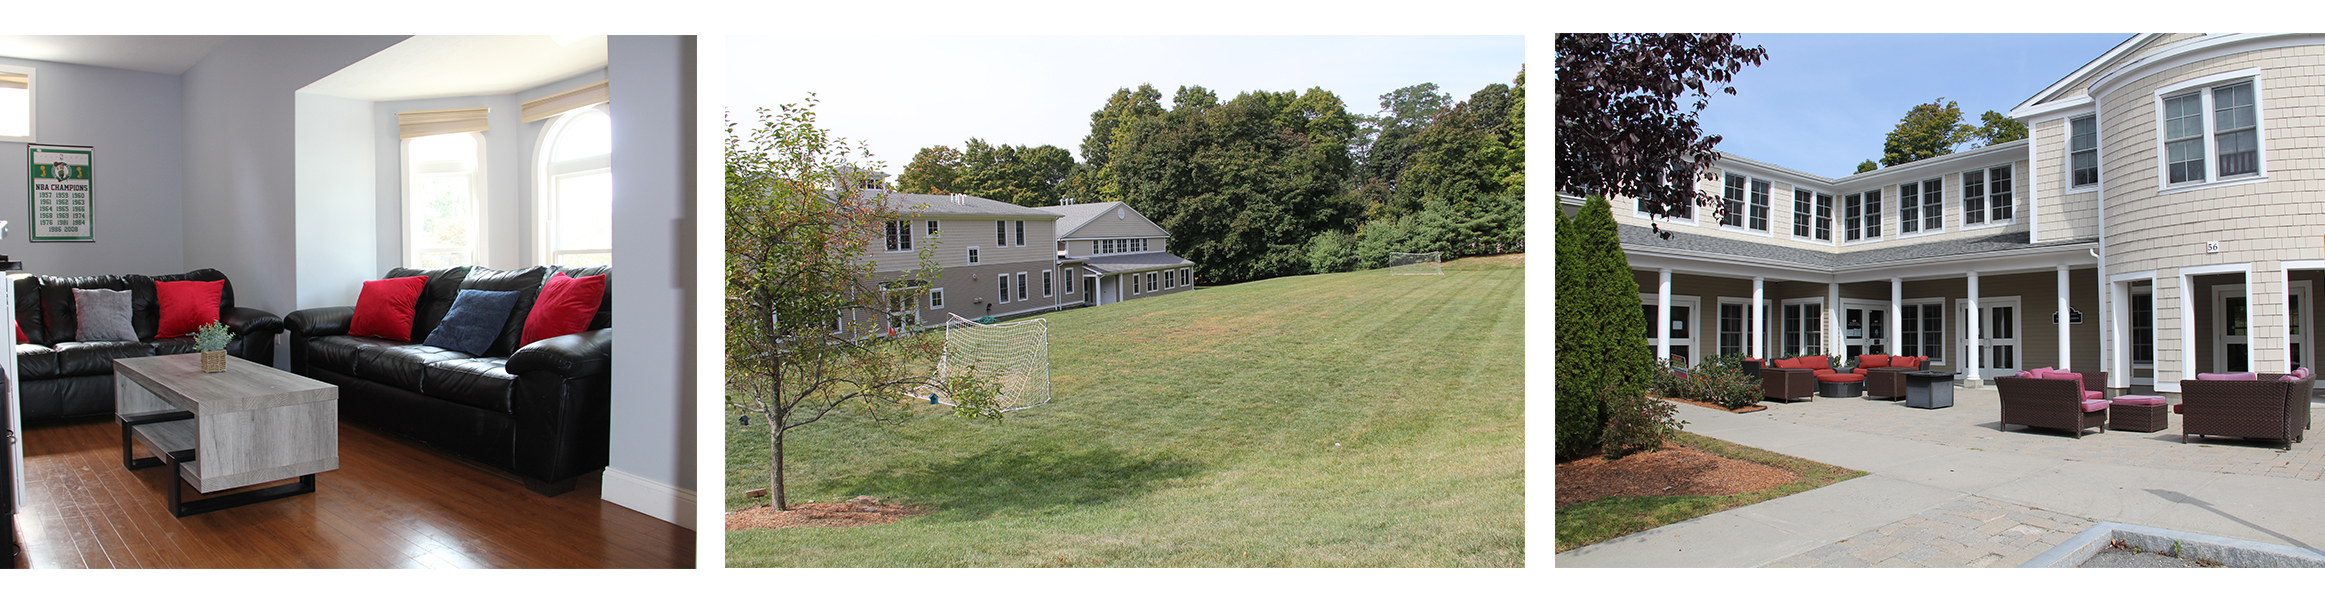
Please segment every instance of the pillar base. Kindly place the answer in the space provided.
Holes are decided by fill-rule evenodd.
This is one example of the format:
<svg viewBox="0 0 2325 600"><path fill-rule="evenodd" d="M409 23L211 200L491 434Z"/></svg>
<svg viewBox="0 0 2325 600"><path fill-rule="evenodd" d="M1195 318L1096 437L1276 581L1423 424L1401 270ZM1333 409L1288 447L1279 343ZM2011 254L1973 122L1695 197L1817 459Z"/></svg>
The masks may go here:
<svg viewBox="0 0 2325 600"><path fill-rule="evenodd" d="M1983 389L1983 380L1974 377L1962 380L1962 387L1965 389Z"/></svg>

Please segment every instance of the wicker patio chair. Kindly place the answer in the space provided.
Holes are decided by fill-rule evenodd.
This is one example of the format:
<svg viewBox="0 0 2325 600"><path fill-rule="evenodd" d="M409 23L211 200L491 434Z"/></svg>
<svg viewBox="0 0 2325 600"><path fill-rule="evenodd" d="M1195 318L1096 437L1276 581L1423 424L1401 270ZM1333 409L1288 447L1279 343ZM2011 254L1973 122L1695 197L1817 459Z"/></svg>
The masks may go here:
<svg viewBox="0 0 2325 600"><path fill-rule="evenodd" d="M1812 398L1816 391L1816 382L1813 370L1782 368L1763 366L1759 371L1760 385L1764 398L1790 403L1802 398Z"/></svg>
<svg viewBox="0 0 2325 600"><path fill-rule="evenodd" d="M1907 388L1905 373L1925 370L1928 366L1917 361L1916 366L1859 367L1856 372L1865 375L1865 395L1869 397L1880 397L1893 400L1905 397ZM1860 364L1864 364L1864 358L1860 357ZM1913 357L1890 357L1893 359Z"/></svg>
<svg viewBox="0 0 2325 600"><path fill-rule="evenodd" d="M2005 376L1995 378L2000 404L2000 422L1997 427L1998 431L2006 430L2008 425L2016 424L2025 426L2072 430L2076 438L2080 438L2083 429L2095 427L2105 431L2106 410L2085 411L2082 386L2072 379L2048 379Z"/></svg>
<svg viewBox="0 0 2325 600"><path fill-rule="evenodd" d="M2192 436L2227 436L2279 441L2288 451L2292 443L2303 441L2308 419L2309 393L2314 388L2314 377L2287 382L2281 380L2284 374L2258 374L2258 381L2181 380L2182 403L2174 410L2182 414L2183 444Z"/></svg>

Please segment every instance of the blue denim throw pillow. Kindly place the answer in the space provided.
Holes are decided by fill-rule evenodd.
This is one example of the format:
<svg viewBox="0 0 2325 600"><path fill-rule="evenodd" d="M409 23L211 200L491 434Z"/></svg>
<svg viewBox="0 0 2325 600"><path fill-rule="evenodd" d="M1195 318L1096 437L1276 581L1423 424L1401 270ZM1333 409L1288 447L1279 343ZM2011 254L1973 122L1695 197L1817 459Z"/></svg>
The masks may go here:
<svg viewBox="0 0 2325 600"><path fill-rule="evenodd" d="M446 316L422 343L428 345L479 356L487 350L498 336L518 300L517 291L492 291L465 289L459 291Z"/></svg>

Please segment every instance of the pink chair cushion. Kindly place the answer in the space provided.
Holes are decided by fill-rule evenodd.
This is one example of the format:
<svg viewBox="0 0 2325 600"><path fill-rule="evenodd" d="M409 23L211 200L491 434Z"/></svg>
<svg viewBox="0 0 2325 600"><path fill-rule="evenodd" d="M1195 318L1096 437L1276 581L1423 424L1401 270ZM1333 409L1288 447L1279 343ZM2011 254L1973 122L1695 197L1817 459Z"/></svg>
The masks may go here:
<svg viewBox="0 0 2325 600"><path fill-rule="evenodd" d="M2249 372L2242 372L2240 373L2198 373L2197 380L2218 381L2258 381L2257 373Z"/></svg>
<svg viewBox="0 0 2325 600"><path fill-rule="evenodd" d="M2092 412L2098 412L2106 410L2110 405L2109 401L2102 399L2098 399L2092 400L2088 399L2082 401L2082 411L2087 413Z"/></svg>
<svg viewBox="0 0 2325 600"><path fill-rule="evenodd" d="M2284 375L2277 381L2286 382L2296 382L2300 381L2300 378L2293 375Z"/></svg>
<svg viewBox="0 0 2325 600"><path fill-rule="evenodd" d="M2293 374L2302 378L2306 378L2310 377L2312 373L2309 368L2303 366L2302 368L2296 369Z"/></svg>
<svg viewBox="0 0 2325 600"><path fill-rule="evenodd" d="M2087 390L2082 393L2085 400L2096 399L2105 399L2104 392L2093 390Z"/></svg>
<svg viewBox="0 0 2325 600"><path fill-rule="evenodd" d="M2135 395L2127 395L2114 398L2110 402L2119 405L2132 405L2155 406L2165 405L2167 402L2165 397L2157 396Z"/></svg>
<svg viewBox="0 0 2325 600"><path fill-rule="evenodd" d="M2082 374L2067 371L2050 370L2039 373L2038 377L2043 379L2064 380L2072 380L2077 382L2077 389L2084 389Z"/></svg>

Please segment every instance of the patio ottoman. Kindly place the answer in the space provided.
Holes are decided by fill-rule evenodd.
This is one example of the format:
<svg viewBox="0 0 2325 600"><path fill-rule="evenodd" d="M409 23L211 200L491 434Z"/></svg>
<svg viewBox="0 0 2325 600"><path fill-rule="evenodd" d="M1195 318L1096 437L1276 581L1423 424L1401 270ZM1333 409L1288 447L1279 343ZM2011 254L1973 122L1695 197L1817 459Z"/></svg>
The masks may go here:
<svg viewBox="0 0 2325 600"><path fill-rule="evenodd" d="M2111 399L2109 411L2108 428L2113 430L2143 432L2157 432L2168 428L2168 420L2169 412L2165 398L2160 396L2126 395Z"/></svg>
<svg viewBox="0 0 2325 600"><path fill-rule="evenodd" d="M1850 398L1862 396L1865 376L1861 374L1847 373L1820 373L1814 376L1818 382L1818 396L1829 398Z"/></svg>

